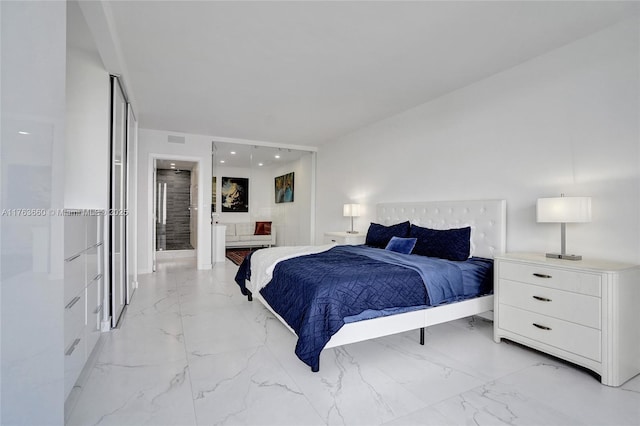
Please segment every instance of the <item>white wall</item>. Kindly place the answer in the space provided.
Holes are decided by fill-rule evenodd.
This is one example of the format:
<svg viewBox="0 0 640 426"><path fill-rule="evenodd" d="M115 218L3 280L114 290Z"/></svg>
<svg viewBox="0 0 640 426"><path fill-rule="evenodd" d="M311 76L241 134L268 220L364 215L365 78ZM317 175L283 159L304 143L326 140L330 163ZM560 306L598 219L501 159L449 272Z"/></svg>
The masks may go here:
<svg viewBox="0 0 640 426"><path fill-rule="evenodd" d="M75 48L67 48L67 106L65 156L65 208L84 208L107 209L109 201L109 162L110 84L109 75L105 69L97 53Z"/></svg>
<svg viewBox="0 0 640 426"><path fill-rule="evenodd" d="M356 201L365 204L365 216L356 219L356 227L365 232L374 215L374 205L379 202L497 198L507 200L507 250L512 251L559 251L560 237L559 224L536 224L535 206L536 198L561 195L593 197L593 223L567 225L567 251L590 256L640 263L640 190L639 21L634 19L602 31L401 114L384 120L322 146L318 153L317 223L318 236L326 231L346 229L347 224L341 213L342 203Z"/></svg>
<svg viewBox="0 0 640 426"><path fill-rule="evenodd" d="M1 65L0 209L62 209L64 200L65 73L66 27L66 2L0 2ZM63 217L48 213L44 215L0 216L0 315L0 424L64 424L64 407L63 244L64 226Z"/></svg>
<svg viewBox="0 0 640 426"><path fill-rule="evenodd" d="M211 138L206 136L145 129L140 128L138 134L138 246L138 273L143 274L152 272L152 237L153 215L152 200L153 194L150 190L153 167L153 158L161 158L199 162L198 171L198 198L199 202L197 228L197 269L211 269L211 220L210 216L211 172ZM168 135L185 136L185 144L168 143Z"/></svg>

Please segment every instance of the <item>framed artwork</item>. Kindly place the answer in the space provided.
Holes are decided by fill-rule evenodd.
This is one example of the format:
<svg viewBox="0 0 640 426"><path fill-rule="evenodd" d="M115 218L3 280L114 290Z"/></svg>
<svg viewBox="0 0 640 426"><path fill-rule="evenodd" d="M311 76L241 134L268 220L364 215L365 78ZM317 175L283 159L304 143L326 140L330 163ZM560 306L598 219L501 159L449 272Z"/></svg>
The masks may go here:
<svg viewBox="0 0 640 426"><path fill-rule="evenodd" d="M279 203L294 202L294 172L289 173L275 178L275 203Z"/></svg>
<svg viewBox="0 0 640 426"><path fill-rule="evenodd" d="M217 189L216 184L217 186L217 177L213 175L212 180L212 187L211 208L211 212L214 213L216 212Z"/></svg>
<svg viewBox="0 0 640 426"><path fill-rule="evenodd" d="M249 178L222 177L221 184L221 212L249 212Z"/></svg>

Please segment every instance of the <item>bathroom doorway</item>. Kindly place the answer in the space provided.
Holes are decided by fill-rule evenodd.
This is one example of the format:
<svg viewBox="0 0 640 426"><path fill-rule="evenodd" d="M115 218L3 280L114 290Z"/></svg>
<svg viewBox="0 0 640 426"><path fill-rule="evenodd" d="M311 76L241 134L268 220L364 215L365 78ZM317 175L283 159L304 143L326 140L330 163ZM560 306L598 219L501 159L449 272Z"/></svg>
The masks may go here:
<svg viewBox="0 0 640 426"><path fill-rule="evenodd" d="M154 245L157 257L191 257L196 255L197 243L198 171L198 163L180 160L156 159L154 181L155 201L154 205L155 213L155 238Z"/></svg>

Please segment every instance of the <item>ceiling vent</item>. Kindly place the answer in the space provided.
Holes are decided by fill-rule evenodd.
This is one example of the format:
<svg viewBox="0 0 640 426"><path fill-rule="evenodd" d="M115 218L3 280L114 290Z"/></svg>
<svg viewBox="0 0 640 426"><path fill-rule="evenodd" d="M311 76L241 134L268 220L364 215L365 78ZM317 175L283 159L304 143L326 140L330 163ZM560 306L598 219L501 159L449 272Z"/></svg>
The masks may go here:
<svg viewBox="0 0 640 426"><path fill-rule="evenodd" d="M170 143L185 144L185 138L184 136L180 136L168 135L168 142Z"/></svg>

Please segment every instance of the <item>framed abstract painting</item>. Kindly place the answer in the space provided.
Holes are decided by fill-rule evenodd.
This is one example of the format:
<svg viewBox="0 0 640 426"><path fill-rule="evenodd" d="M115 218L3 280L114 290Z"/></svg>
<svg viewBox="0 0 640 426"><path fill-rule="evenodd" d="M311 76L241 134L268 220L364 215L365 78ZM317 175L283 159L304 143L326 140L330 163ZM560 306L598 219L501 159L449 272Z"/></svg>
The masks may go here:
<svg viewBox="0 0 640 426"><path fill-rule="evenodd" d="M294 202L294 172L289 173L275 178L275 203L279 203Z"/></svg>
<svg viewBox="0 0 640 426"><path fill-rule="evenodd" d="M249 212L249 178L222 177L221 184L221 212Z"/></svg>

